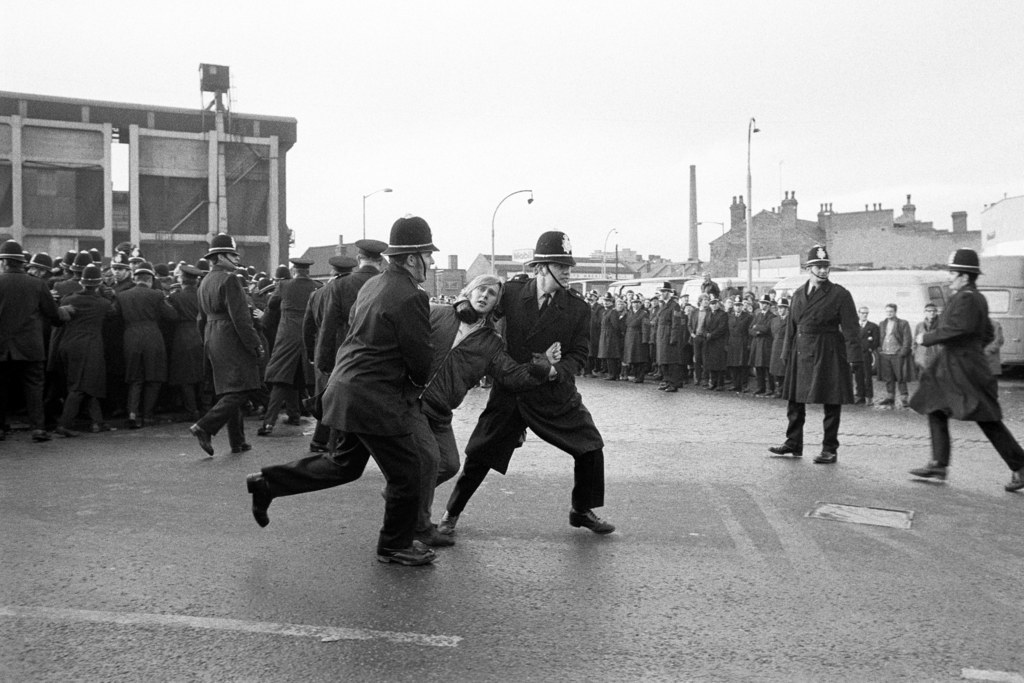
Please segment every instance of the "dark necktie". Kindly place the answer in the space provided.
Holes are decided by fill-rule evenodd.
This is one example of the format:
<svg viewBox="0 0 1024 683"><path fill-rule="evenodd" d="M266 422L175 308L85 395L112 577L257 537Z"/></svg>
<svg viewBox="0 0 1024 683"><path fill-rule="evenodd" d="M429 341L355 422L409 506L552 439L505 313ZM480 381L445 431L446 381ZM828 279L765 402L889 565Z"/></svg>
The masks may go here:
<svg viewBox="0 0 1024 683"><path fill-rule="evenodd" d="M546 309L550 301L551 295L550 293L543 294L539 310L542 314Z"/></svg>

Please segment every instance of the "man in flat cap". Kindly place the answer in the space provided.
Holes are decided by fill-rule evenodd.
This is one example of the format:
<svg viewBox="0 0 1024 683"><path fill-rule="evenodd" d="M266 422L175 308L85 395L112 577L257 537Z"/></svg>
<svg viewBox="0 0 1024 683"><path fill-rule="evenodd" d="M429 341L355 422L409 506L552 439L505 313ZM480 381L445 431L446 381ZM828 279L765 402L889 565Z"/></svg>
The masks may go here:
<svg viewBox="0 0 1024 683"><path fill-rule="evenodd" d="M453 533L459 516L490 470L506 473L515 449L521 445L523 432L528 427L539 437L571 455L574 460L574 481L569 518L570 526L587 528L598 534L612 533L616 527L596 515L594 509L604 505L603 440L575 385L576 372L585 366L589 352L590 312L586 303L578 293L568 288L570 269L575 264L568 236L558 230L542 233L538 240L533 259L525 264L533 269L534 278L516 277L505 284L499 304L506 318L505 334L508 354L519 363L531 362L535 354L543 354L553 343L560 343L561 360L551 368L551 380L536 388L515 393L496 382L467 446L464 466L447 504L447 511L438 526L439 533Z"/></svg>
<svg viewBox="0 0 1024 683"><path fill-rule="evenodd" d="M371 455L387 479L384 523L377 542L378 561L412 566L428 564L435 559L435 552L414 538L420 504L422 475L428 468L428 457L417 434L430 429L417 398L428 381L433 352L430 340L429 297L419 284L425 281L436 250L428 223L417 216L397 220L391 230L390 246L383 253L390 258L388 266L379 276L373 277L361 288L352 312L350 329L343 343L323 397L323 422L343 434L335 452L314 455L283 465L267 467L247 478L254 518L262 526L269 524L268 508L273 498L333 487L359 479Z"/></svg>
<svg viewBox="0 0 1024 683"><path fill-rule="evenodd" d="M268 310L280 312L273 348L265 373L265 381L271 388L269 403L261 426L256 433L260 436L271 436L281 410L288 404L290 417L287 424L298 424L300 393L315 384L312 368L305 357L302 336L303 318L309 298L322 285L309 277L309 269L314 261L304 258L292 258L291 278L280 281L277 291L268 302Z"/></svg>

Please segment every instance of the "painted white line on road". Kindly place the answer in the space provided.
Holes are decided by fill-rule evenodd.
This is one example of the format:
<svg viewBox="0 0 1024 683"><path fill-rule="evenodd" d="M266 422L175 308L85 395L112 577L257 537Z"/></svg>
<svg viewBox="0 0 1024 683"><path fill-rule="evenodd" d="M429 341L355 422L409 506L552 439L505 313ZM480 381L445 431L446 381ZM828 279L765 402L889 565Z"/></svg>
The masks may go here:
<svg viewBox="0 0 1024 683"><path fill-rule="evenodd" d="M33 618L54 621L102 623L124 625L164 626L317 638L325 642L344 640L387 640L392 642L431 647L454 647L463 639L458 636L435 635L407 632L399 632L364 629L252 621L162 614L130 613L38 607L9 606L0 608L0 617Z"/></svg>
<svg viewBox="0 0 1024 683"><path fill-rule="evenodd" d="M992 681L1010 683L1024 683L1024 676L1016 673L999 671L971 669L964 668L960 677L964 679L973 680Z"/></svg>

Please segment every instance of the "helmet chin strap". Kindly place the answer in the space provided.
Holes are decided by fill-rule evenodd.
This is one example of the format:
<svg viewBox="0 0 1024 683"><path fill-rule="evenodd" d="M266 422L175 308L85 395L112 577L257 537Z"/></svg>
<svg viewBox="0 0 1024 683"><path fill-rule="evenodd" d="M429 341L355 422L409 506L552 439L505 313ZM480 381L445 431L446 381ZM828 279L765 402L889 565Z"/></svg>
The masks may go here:
<svg viewBox="0 0 1024 683"><path fill-rule="evenodd" d="M543 264L548 274L551 278L555 280L556 284L558 284L559 288L563 290L569 289L565 287L557 277L555 277L550 267L550 262L546 262Z"/></svg>

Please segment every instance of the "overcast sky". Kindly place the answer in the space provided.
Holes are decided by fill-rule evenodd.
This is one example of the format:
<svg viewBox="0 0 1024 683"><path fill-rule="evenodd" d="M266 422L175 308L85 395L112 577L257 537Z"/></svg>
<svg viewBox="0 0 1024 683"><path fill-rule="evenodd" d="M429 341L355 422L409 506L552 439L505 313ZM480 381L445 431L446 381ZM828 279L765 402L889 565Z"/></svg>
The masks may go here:
<svg viewBox="0 0 1024 683"><path fill-rule="evenodd" d="M801 218L813 220L821 203L831 202L836 212L861 210L868 203L898 210L911 193L920 219L949 230L952 211L967 210L969 229L979 229L983 205L1024 192L1024 6L1023 2L748 2L462 2L165 2L37 2L3 13L0 47L0 90L179 107L201 107L198 63L230 65L235 112L295 117L299 140L288 156L288 223L297 235L297 249L362 236L362 195L391 186L366 201L368 236L386 240L394 218L409 213L423 216L432 226L440 264L457 253L462 267L491 248L491 219L499 200L514 190L533 189L535 203L518 194L503 204L495 221L497 253L533 247L538 233L552 228L569 232L577 256L614 245L681 261L688 253L689 165L697 167L699 220L727 223L732 196L746 193L747 124L755 116L761 131L752 138L753 211L777 207L783 191L795 190ZM706 224L701 230L701 255L722 228Z"/></svg>

